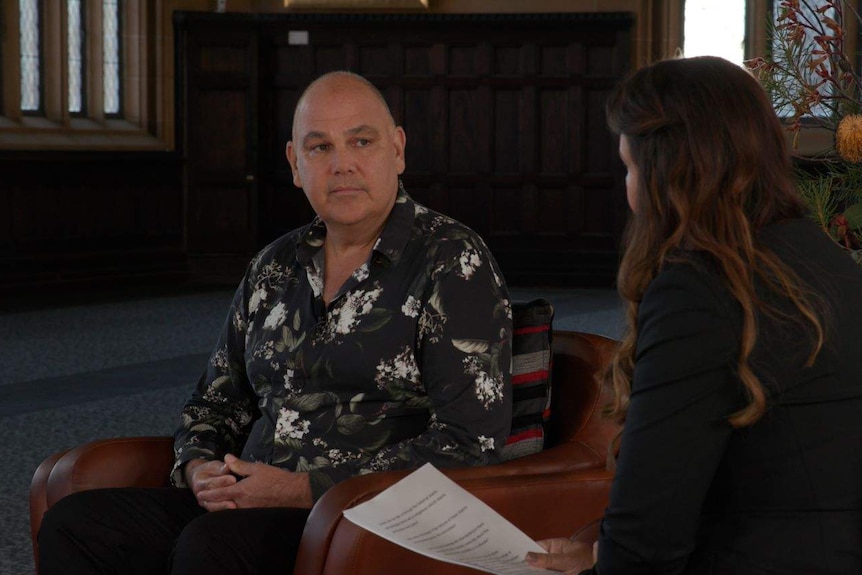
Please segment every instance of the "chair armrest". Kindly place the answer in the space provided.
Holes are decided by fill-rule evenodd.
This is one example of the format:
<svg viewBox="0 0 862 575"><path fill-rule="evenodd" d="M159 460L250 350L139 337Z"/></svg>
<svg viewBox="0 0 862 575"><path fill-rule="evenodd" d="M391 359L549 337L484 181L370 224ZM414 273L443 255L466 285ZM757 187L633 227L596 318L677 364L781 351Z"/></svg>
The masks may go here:
<svg viewBox="0 0 862 575"><path fill-rule="evenodd" d="M38 555L36 543L38 531L41 523L42 517L49 507L47 496L47 484L48 478L57 461L65 455L69 450L65 450L51 455L42 462L34 473L31 483L29 498L31 533L31 539L33 543L34 557L34 563L36 567L36 571L38 574Z"/></svg>
<svg viewBox="0 0 862 575"><path fill-rule="evenodd" d="M304 531L294 572L306 575L333 575L347 573L355 575L393 575L408 572L412 575L459 575L476 574L475 570L443 563L406 550L356 526L343 517L342 511L369 499L407 475L409 471L378 473L352 478L336 485L324 494L314 506ZM530 475L484 476L455 479L463 487L485 502L534 539L572 535L581 528L598 520L604 513L610 491L613 474L603 468L562 473ZM463 473L464 469L442 470L450 477Z"/></svg>
<svg viewBox="0 0 862 575"><path fill-rule="evenodd" d="M160 487L169 485L169 474L174 462L172 437L129 437L94 441L72 449L57 461L50 473L47 484L47 499L49 507L68 494L80 491L108 487Z"/></svg>
<svg viewBox="0 0 862 575"><path fill-rule="evenodd" d="M48 508L65 496L75 492L106 487L159 487L169 485L169 474L174 462L172 437L129 437L100 440L81 445L71 450L54 454L45 459L33 475L30 491L30 510L31 532L34 552L38 556L36 537L44 514Z"/></svg>
<svg viewBox="0 0 862 575"><path fill-rule="evenodd" d="M606 467L607 460L605 454L597 452L589 445L577 440L571 440L565 443L550 447L538 453L532 454L507 461L499 464L473 467L465 467L446 469L447 475L456 481L489 477L552 474L602 468Z"/></svg>
<svg viewBox="0 0 862 575"><path fill-rule="evenodd" d="M603 408L610 403L613 396L612 388L605 380L605 373L618 345L616 341L600 335L576 332L554 331L554 349L553 378L551 415L546 441L552 446L574 441L593 452L604 466L608 456L608 447L621 429L619 424L602 416Z"/></svg>

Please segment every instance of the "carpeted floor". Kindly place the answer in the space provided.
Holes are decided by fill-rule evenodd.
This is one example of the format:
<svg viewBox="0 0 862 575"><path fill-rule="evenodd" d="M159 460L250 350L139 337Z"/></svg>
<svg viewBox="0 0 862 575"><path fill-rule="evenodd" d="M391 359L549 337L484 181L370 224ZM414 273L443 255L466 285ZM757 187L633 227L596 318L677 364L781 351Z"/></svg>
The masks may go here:
<svg viewBox="0 0 862 575"><path fill-rule="evenodd" d="M178 413L192 385L197 381L225 318L232 294L230 290L133 299L64 307L32 308L26 311L0 313L0 425L6 438L0 446L0 509L0 575L26 575L34 572L29 530L28 494L30 479L37 466L47 455L99 438L141 435L170 435L177 422ZM519 301L545 296L555 307L554 328L594 332L616 337L621 334L621 309L616 294L609 290L571 290L512 288L512 298Z"/></svg>

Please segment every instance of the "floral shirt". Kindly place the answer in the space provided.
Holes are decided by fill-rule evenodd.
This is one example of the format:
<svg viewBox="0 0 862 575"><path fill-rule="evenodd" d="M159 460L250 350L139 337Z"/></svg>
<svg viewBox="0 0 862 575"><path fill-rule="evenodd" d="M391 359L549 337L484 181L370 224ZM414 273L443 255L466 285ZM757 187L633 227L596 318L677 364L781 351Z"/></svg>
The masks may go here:
<svg viewBox="0 0 862 575"><path fill-rule="evenodd" d="M234 298L225 326L203 376L183 410L181 426L175 434L176 465L171 477L175 485L183 485L181 465L194 458L221 459L227 452L297 472L309 472L314 500L333 484L351 476L383 470L413 468L428 461L439 467L491 464L497 462L511 423L511 312L508 293L494 259L480 237L466 226L415 203L401 187L392 211L368 261L356 270L326 307L323 302L323 243L327 229L319 219L274 241L253 259Z"/></svg>

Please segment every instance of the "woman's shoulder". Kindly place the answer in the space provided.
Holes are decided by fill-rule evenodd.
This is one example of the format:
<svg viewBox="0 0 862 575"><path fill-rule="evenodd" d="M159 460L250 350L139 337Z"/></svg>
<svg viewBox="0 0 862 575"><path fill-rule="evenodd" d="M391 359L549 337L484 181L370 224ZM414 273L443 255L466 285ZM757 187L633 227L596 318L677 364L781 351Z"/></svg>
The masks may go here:
<svg viewBox="0 0 862 575"><path fill-rule="evenodd" d="M685 299L694 298L700 300L705 299L724 299L727 292L721 279L720 271L715 263L708 255L694 251L679 251L671 255L650 283L645 292L642 303L655 299L676 301L681 297Z"/></svg>
<svg viewBox="0 0 862 575"><path fill-rule="evenodd" d="M739 313L739 307L722 280L716 265L706 255L693 252L686 252L675 255L659 272L653 279L645 291L639 307L639 321L640 325L653 320L667 320L673 323L696 319L700 322L712 317L715 322L733 324Z"/></svg>

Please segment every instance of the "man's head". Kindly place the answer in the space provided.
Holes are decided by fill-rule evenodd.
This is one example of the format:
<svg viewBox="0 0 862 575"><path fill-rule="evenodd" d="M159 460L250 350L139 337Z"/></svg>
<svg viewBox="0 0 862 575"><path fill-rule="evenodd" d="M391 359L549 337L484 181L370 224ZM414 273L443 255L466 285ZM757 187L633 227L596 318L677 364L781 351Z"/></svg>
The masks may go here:
<svg viewBox="0 0 862 575"><path fill-rule="evenodd" d="M338 226L347 229L382 226L394 203L398 187L398 177L405 169L404 154L406 139L403 129L396 126L386 102L378 90L364 78L348 72L333 72L322 76L310 84L299 99L294 116L292 138L287 144L286 154L292 170L295 185L303 188L314 210L329 227Z"/></svg>

